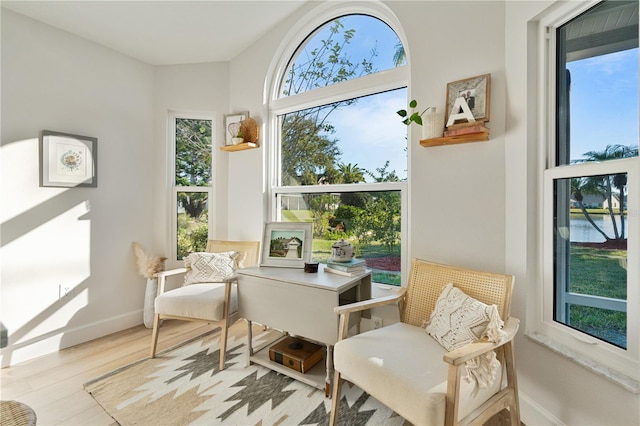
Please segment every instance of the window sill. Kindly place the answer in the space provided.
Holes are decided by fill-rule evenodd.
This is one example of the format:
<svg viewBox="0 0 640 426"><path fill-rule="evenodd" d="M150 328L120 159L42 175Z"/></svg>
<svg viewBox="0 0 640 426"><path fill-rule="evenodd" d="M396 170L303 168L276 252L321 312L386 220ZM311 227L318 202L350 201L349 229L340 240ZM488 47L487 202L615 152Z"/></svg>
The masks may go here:
<svg viewBox="0 0 640 426"><path fill-rule="evenodd" d="M534 331L525 331L525 336L537 343L568 359L573 361L594 373L603 377L622 387L626 390L635 394L640 394L640 381L632 377L625 375L595 361L586 356L563 345L541 334Z"/></svg>

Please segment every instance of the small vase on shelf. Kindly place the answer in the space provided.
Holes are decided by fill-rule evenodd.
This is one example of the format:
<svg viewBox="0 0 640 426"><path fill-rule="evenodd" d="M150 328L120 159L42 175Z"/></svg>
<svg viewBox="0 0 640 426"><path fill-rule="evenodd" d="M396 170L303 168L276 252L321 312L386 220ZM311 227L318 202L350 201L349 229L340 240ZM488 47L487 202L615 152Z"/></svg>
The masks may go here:
<svg viewBox="0 0 640 426"><path fill-rule="evenodd" d="M242 143L244 142L244 138L240 137L233 137L232 139L232 143L233 145L237 145Z"/></svg>
<svg viewBox="0 0 640 426"><path fill-rule="evenodd" d="M436 107L430 107L426 113L423 117L422 135L422 139L427 139L438 138L443 136L444 128L444 114L441 112L437 112Z"/></svg>

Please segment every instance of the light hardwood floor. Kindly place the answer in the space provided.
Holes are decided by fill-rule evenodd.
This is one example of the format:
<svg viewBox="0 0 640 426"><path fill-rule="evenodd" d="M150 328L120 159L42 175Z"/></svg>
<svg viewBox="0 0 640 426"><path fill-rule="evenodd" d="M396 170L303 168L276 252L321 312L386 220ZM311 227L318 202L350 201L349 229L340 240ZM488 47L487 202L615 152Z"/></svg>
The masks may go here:
<svg viewBox="0 0 640 426"><path fill-rule="evenodd" d="M118 425L115 421L107 414L83 388L83 383L138 360L148 357L151 339L151 330L141 325L126 330L9 367L0 370L0 400L16 400L27 404L36 412L38 425ZM165 320L159 335L158 351L162 350L215 328L217 326L198 322Z"/></svg>
<svg viewBox="0 0 640 426"><path fill-rule="evenodd" d="M141 325L129 329L6 368L0 370L0 400L16 400L27 404L37 413L38 426L58 425L107 426L118 425L84 389L83 384L118 368L149 356L151 330ZM216 324L171 320L165 320L159 335L158 352L216 328ZM509 418L506 412L500 412L484 426L509 426Z"/></svg>

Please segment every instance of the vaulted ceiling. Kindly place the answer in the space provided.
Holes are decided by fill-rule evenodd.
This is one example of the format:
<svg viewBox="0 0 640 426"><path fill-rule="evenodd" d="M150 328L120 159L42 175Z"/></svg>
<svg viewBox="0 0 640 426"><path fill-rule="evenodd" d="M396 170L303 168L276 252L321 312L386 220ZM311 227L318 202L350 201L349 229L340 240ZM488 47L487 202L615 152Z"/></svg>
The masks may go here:
<svg viewBox="0 0 640 426"><path fill-rule="evenodd" d="M150 64L159 65L227 61L252 44L309 0L272 1L268 0L244 1L114 1L50 1L2 1L2 7L24 15L105 46Z"/></svg>

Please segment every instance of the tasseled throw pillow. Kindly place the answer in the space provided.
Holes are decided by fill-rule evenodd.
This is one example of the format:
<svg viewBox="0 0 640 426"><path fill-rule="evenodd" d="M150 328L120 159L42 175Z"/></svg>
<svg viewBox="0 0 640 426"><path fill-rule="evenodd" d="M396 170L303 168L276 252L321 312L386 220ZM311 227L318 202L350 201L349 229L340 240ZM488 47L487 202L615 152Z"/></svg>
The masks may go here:
<svg viewBox="0 0 640 426"><path fill-rule="evenodd" d="M426 324L426 332L441 344L446 350L451 351L478 340L486 336L489 342L499 342L505 334L501 329L504 324L500 316L496 305L487 305L469 296L454 286L452 282L445 286L439 298L429 320ZM493 383L500 364L496 359L496 355L493 351L471 360L466 363L467 374L466 379L471 382L475 382L479 387L485 387Z"/></svg>
<svg viewBox="0 0 640 426"><path fill-rule="evenodd" d="M188 285L200 283L215 283L224 281L228 277L232 276L237 268L237 260L240 253L234 251L215 253L202 252L191 253L184 259L186 271L184 285Z"/></svg>

